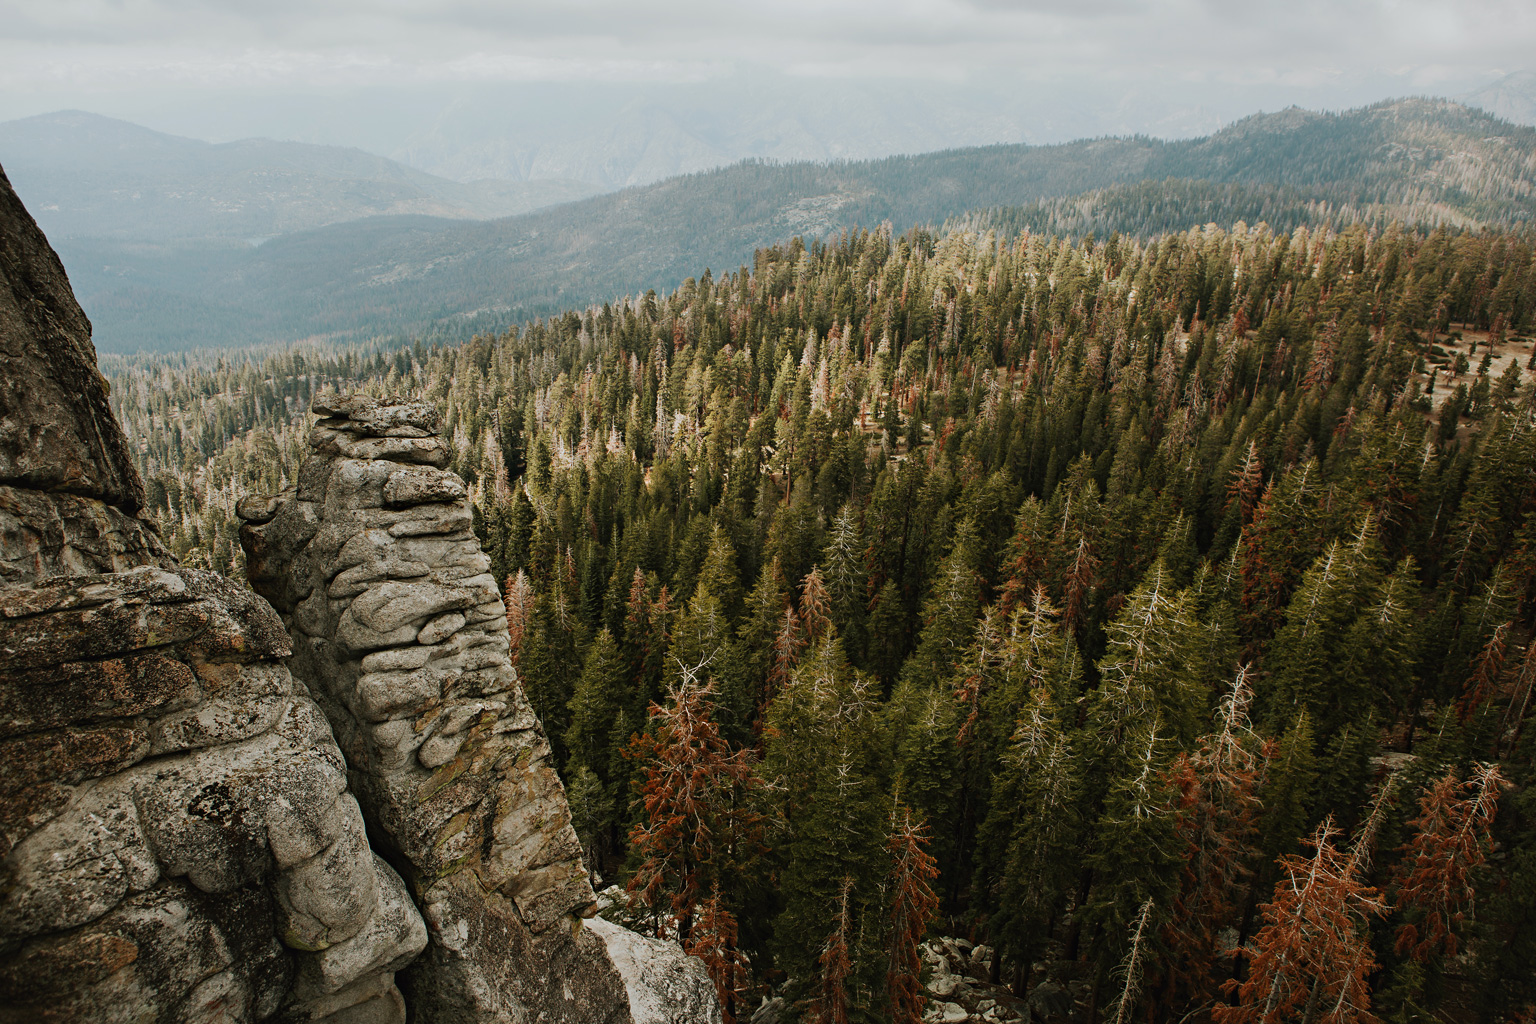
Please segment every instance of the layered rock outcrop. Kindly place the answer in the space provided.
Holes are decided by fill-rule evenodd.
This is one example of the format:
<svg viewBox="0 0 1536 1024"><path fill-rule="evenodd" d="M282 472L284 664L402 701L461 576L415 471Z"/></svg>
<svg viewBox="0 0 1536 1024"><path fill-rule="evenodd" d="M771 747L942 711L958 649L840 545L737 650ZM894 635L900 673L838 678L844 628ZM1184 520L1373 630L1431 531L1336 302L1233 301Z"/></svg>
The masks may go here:
<svg viewBox="0 0 1536 1024"><path fill-rule="evenodd" d="M471 511L462 479L446 470L451 454L439 436L436 412L425 404L353 396L316 401L317 422L296 489L276 498L242 502L242 540L253 585L281 612L294 637L293 671L310 682L341 743L365 813L423 909L432 936L427 952L404 973L411 1004L433 1022L522 1020L596 1022L655 1019L651 1003L667 1003L670 1021L718 1020L719 1011L702 965L665 943L652 949L623 929L582 926L596 904L545 737L510 664L505 607L471 527ZM645 950L645 977L633 964L632 947ZM666 992L652 984L658 976L672 979Z"/></svg>
<svg viewBox="0 0 1536 1024"><path fill-rule="evenodd" d="M194 570L145 567L119 574L63 577L0 589L0 919L0 1021L261 1020L280 1014L291 1020L403 1021L404 1006L391 974L426 945L425 927L397 874L370 850L359 808L346 787L345 765L323 716L279 660L291 649L280 622L266 604L219 575Z"/></svg>
<svg viewBox="0 0 1536 1024"><path fill-rule="evenodd" d="M223 577L176 567L151 527L135 517L143 492L96 366L87 323L50 248L0 173L0 1021L323 1021L369 1024L404 1021L405 1006L392 973L425 947L425 925L398 875L373 852L327 720L283 663L292 645L267 602Z"/></svg>

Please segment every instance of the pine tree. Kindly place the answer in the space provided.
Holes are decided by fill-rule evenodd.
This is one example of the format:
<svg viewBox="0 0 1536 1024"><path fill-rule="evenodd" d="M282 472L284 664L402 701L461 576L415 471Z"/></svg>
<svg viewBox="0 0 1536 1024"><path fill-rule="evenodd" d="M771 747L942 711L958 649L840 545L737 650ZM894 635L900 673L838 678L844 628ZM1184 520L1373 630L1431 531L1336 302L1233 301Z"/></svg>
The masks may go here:
<svg viewBox="0 0 1536 1024"><path fill-rule="evenodd" d="M1249 667L1243 666L1219 709L1215 731L1202 737L1195 753L1178 755L1169 774L1179 792L1175 831L1182 850L1183 867L1178 894L1165 929L1167 983L1162 1001L1180 1006L1214 998L1219 976L1220 934L1224 928L1236 926L1245 890L1258 854L1258 821L1261 804L1257 794L1264 782L1265 745L1252 730L1246 714L1252 699Z"/></svg>
<svg viewBox="0 0 1536 1024"><path fill-rule="evenodd" d="M735 549L725 531L717 526L713 531L709 548L698 573L697 588L708 590L719 601L722 612L727 618L733 620L740 613L743 596Z"/></svg>
<svg viewBox="0 0 1536 1024"><path fill-rule="evenodd" d="M643 767L639 788L641 817L630 832L630 845L639 865L628 884L628 891L651 913L658 937L676 937L686 945L693 940L702 902L718 886L732 883L757 846L762 822L746 798L760 783L747 751L730 751L713 722L713 687L688 673L669 690L666 705L651 705L649 733L636 739L634 755ZM717 901L711 913L721 912Z"/></svg>
<svg viewBox="0 0 1536 1024"><path fill-rule="evenodd" d="M1125 763L1112 777L1102 801L1102 809L1091 829L1092 844L1085 860L1094 878L1083 916L1099 936L1098 962L1101 966L1120 960L1120 943L1146 902L1170 906L1177 891L1182 855L1177 836L1177 790L1169 780L1167 743L1160 736L1156 718L1126 733L1122 744L1126 748Z"/></svg>
<svg viewBox="0 0 1536 1024"><path fill-rule="evenodd" d="M850 916L849 897L854 881L846 876L840 892L836 924L824 943L818 962L819 972L819 987L810 1007L809 1024L849 1024L849 999L848 986L852 968L849 956L849 940L852 929Z"/></svg>
<svg viewBox="0 0 1536 1024"><path fill-rule="evenodd" d="M721 1007L723 1024L734 1024L750 978L748 960L738 946L738 926L735 917L723 903L718 879L714 882L709 896L698 906L696 918L684 946L686 953L702 960L714 986Z"/></svg>
<svg viewBox="0 0 1536 1024"><path fill-rule="evenodd" d="M746 601L746 607L727 661L720 670L724 680L722 701L730 716L724 726L738 743L745 743L750 736L755 740L760 729L770 694L782 686L774 651L776 633L787 608L788 601L778 563L775 559L765 565L757 582Z"/></svg>
<svg viewBox="0 0 1536 1024"><path fill-rule="evenodd" d="M1081 637L1085 626L1088 613L1088 602L1094 583L1098 560L1094 555L1085 534L1079 540L1070 566L1064 579L1065 595L1063 622L1067 630Z"/></svg>
<svg viewBox="0 0 1536 1024"><path fill-rule="evenodd" d="M888 688L898 676L910 645L909 630L910 617L897 584L891 580L885 580L871 605L868 630L869 642L869 667Z"/></svg>
<svg viewBox="0 0 1536 1024"><path fill-rule="evenodd" d="M978 541L974 524L967 519L957 527L950 551L939 567L930 595L923 607L924 625L915 650L904 667L904 682L926 691L951 675L970 641L980 609L981 583L976 570Z"/></svg>
<svg viewBox="0 0 1536 1024"><path fill-rule="evenodd" d="M1394 873L1397 907L1408 918L1397 930L1394 949L1421 962L1437 954L1454 958L1458 949L1458 930L1474 903L1473 873L1484 863L1491 840L1490 834L1504 780L1495 764L1480 764L1465 783L1460 780L1455 769L1426 789L1419 799L1420 814L1408 823L1414 834L1400 851L1403 856Z"/></svg>
<svg viewBox="0 0 1536 1024"><path fill-rule="evenodd" d="M1236 508L1242 525L1246 526L1251 518L1263 484L1263 470L1258 456L1256 439L1250 439L1242 465L1234 470L1227 492L1227 508Z"/></svg>
<svg viewBox="0 0 1536 1024"><path fill-rule="evenodd" d="M1015 991L1022 996L1030 966L1039 954L1076 881L1083 833L1081 763L1071 741L1070 720L1046 687L1036 687L1020 712L1016 731L993 780L991 809L981 828L976 886L994 909L987 924L989 938L1019 971L1014 981Z"/></svg>
<svg viewBox="0 0 1536 1024"><path fill-rule="evenodd" d="M1120 752L1130 750L1117 739L1130 727L1156 722L1165 735L1182 745L1191 742L1199 734L1210 689L1210 636L1194 618L1193 595L1189 590L1175 591L1162 563L1155 563L1107 629L1106 655L1097 662L1101 682L1089 701L1088 718L1091 730L1111 760L1124 760Z"/></svg>
<svg viewBox="0 0 1536 1024"><path fill-rule="evenodd" d="M569 703L570 723L564 738L569 760L565 774L574 807L579 791L585 822L585 830L578 829L589 851L594 851L606 870L619 845L617 812L624 802L629 775L625 759L629 735L615 735L615 725L623 720L623 711L630 698L628 672L613 636L604 627L588 649L582 672Z"/></svg>
<svg viewBox="0 0 1536 1024"><path fill-rule="evenodd" d="M671 621L670 593L664 585L652 598L653 582L637 567L631 581L621 639L621 649L629 662L634 696L630 713L642 721L648 704L660 696Z"/></svg>
<svg viewBox="0 0 1536 1024"><path fill-rule="evenodd" d="M779 829L774 844L783 906L774 923L775 959L781 970L810 979L825 932L827 907L838 898L844 878L856 879L851 898L857 908L877 900L869 885L884 875L884 777L878 729L876 685L848 665L833 631L809 649L769 708L765 723L763 775L768 784Z"/></svg>
<svg viewBox="0 0 1536 1024"><path fill-rule="evenodd" d="M1462 695L1457 705L1458 720L1464 725L1493 694L1503 669L1509 632L1515 623L1507 622L1496 627L1474 661L1471 674L1464 687Z"/></svg>
<svg viewBox="0 0 1536 1024"><path fill-rule="evenodd" d="M830 615L850 657L856 663L862 662L865 645L866 594L867 588L862 530L852 503L845 503L832 523L825 554L826 576Z"/></svg>
<svg viewBox="0 0 1536 1024"><path fill-rule="evenodd" d="M612 761L608 745L613 723L623 708L629 696L628 672L617 643L605 627L598 632L587 651L582 673L570 702L571 721L565 741L572 758L590 767L606 782Z"/></svg>
<svg viewBox="0 0 1536 1024"><path fill-rule="evenodd" d="M508 579L505 585L505 601L510 644L509 653L513 666L519 665L523 645L532 616L535 600L530 582L525 572L519 568L516 574Z"/></svg>
<svg viewBox="0 0 1536 1024"><path fill-rule="evenodd" d="M1367 515L1350 545L1334 541L1303 576L1286 610L1286 621L1269 646L1270 679L1262 703L1271 724L1292 720L1298 711L1307 710L1322 742L1375 703L1384 679L1412 664L1405 632L1411 628L1411 604L1403 592L1401 571L1393 580L1385 578L1378 567L1379 547L1373 518Z"/></svg>
<svg viewBox="0 0 1536 1024"><path fill-rule="evenodd" d="M1241 952L1248 964L1246 979L1228 981L1225 987L1236 1003L1212 1008L1214 1024L1278 1024L1298 1019L1311 1024L1373 1024L1367 980L1376 965L1367 930L1368 921L1385 913L1385 905L1375 889L1364 884L1358 875L1359 861L1352 852L1339 850L1333 842L1339 833L1330 820L1321 823L1306 844L1313 851L1310 856L1288 855L1280 859L1284 876L1276 885L1273 901L1263 907L1264 926Z"/></svg>
<svg viewBox="0 0 1536 1024"><path fill-rule="evenodd" d="M893 815L887 846L891 858L890 881L890 957L886 980L890 1020L895 1024L920 1024L925 1003L920 981L921 961L918 950L938 905L938 899L931 886L939 872L927 848L929 839L926 826L914 822L909 809L898 806Z"/></svg>
<svg viewBox="0 0 1536 1024"><path fill-rule="evenodd" d="M1142 978L1146 968L1145 961L1148 954L1144 947L1153 931L1151 920L1155 902L1149 898L1142 905L1133 924L1128 940L1128 949L1119 969L1121 980L1121 993L1116 1005L1113 1024L1126 1024L1131 1018L1140 993Z"/></svg>
<svg viewBox="0 0 1536 1024"><path fill-rule="evenodd" d="M818 567L813 567L802 583L798 619L799 636L793 643L797 649L815 644L832 630L831 601L825 585L825 581Z"/></svg>

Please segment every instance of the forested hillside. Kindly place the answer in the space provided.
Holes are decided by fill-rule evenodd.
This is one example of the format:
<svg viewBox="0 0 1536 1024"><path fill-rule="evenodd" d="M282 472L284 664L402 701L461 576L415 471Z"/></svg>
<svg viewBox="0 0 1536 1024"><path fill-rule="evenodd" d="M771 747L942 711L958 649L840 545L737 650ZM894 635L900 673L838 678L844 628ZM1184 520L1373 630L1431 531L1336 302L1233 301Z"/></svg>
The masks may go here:
<svg viewBox="0 0 1536 1024"><path fill-rule="evenodd" d="M1086 197L1064 207L1096 206L1090 229L1141 235L1214 220L1343 227L1356 223L1518 227L1536 219L1536 132L1445 101L1401 100L1334 115L1292 110L1245 119L1205 139L1171 142L1143 138L1086 140L1059 146L1004 145L857 162L779 164L748 162L500 220L469 223L422 217L378 217L286 235L242 251L125 250L122 246L80 242L63 253L105 351L160 350L316 337L348 339L431 331L462 337L651 288L668 288L705 268L731 273L763 246L889 224L897 234L987 209L1048 204L1016 214L1002 227L1068 231L1082 215L1062 220L1059 199L1105 188L1117 199ZM1132 185L1170 178L1193 182L1184 193L1165 192L1150 215Z"/></svg>
<svg viewBox="0 0 1536 1024"><path fill-rule="evenodd" d="M1138 240L982 232L865 232L759 250L747 272L691 277L675 291L578 309L471 343L359 354L319 348L211 367L168 358L107 361L113 395L171 547L188 562L240 573L230 514L236 497L293 483L315 392L326 386L425 396L441 409L506 601L519 672L552 740L591 865L627 886L639 917L702 955L736 1014L771 987L803 1021L916 1021L926 1005L916 942L930 932L969 937L980 969L1047 1019L1321 1023L1529 1020L1536 1000L1536 730L1527 728L1536 678L1536 354L1536 266L1529 234L1391 228L1280 232L1238 223Z"/></svg>
<svg viewBox="0 0 1536 1024"><path fill-rule="evenodd" d="M1361 205L1339 198L1323 198L1321 193L1284 185L1221 183L1193 179L1167 178L1106 187L1077 195L970 213L946 223L945 228L978 231L992 230L1009 235L1025 231L1075 238L1091 235L1105 237L1116 232L1143 239L1179 230L1190 224L1232 224L1239 220L1265 224L1286 234L1299 227L1368 225L1382 230L1403 219L1395 208L1368 203Z"/></svg>

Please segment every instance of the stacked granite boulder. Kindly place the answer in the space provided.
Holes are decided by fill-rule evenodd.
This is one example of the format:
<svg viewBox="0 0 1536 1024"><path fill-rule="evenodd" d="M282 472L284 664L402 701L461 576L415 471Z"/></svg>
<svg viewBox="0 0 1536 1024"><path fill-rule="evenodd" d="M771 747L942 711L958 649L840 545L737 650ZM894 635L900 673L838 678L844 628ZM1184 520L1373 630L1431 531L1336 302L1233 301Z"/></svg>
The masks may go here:
<svg viewBox="0 0 1536 1024"><path fill-rule="evenodd" d="M400 867L426 917L431 938L427 951L402 976L412 1007L432 1022L530 1020L570 1022L719 1020L719 1006L700 962L663 943L636 958L634 936L616 928L582 926L596 904L546 738L511 667L505 607L476 538L463 480L445 469L451 459L432 406L397 400L329 396L314 402L318 416L296 489L274 498L241 502L242 536L251 582L281 612L294 637L292 665L326 711L349 764L352 785L387 857ZM668 977L666 999L658 999L652 979Z"/></svg>
<svg viewBox="0 0 1536 1024"><path fill-rule="evenodd" d="M51 249L0 173L0 1022L44 1022L324 1020L339 1024L398 1024L406 1010L392 972L426 945L425 927L397 873L371 851L358 804L347 790L345 765L325 718L283 664L291 643L268 604L226 578L176 567L150 525L137 519L143 491L95 364L88 324Z"/></svg>

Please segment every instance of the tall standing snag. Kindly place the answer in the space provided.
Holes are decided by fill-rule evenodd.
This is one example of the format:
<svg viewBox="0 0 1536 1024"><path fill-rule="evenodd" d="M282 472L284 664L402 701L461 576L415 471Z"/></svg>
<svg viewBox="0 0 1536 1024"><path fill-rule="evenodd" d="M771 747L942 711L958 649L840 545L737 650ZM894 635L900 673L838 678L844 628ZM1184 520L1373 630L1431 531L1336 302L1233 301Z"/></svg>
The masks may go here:
<svg viewBox="0 0 1536 1024"><path fill-rule="evenodd" d="M666 705L651 705L652 733L635 741L646 768L640 788L644 815L630 832L631 847L643 859L627 889L655 915L657 937L673 937L705 960L729 1023L744 971L736 945L736 924L720 897L720 882L757 843L759 816L745 805L744 794L759 783L747 750L731 751L713 721L713 683L700 684L692 671L684 671L682 681L671 687Z"/></svg>
<svg viewBox="0 0 1536 1024"><path fill-rule="evenodd" d="M847 982L852 970L848 947L850 927L849 896L854 880L846 876L841 890L837 924L827 939L818 961L820 975L818 992L811 1005L810 1024L849 1024L849 1006Z"/></svg>

